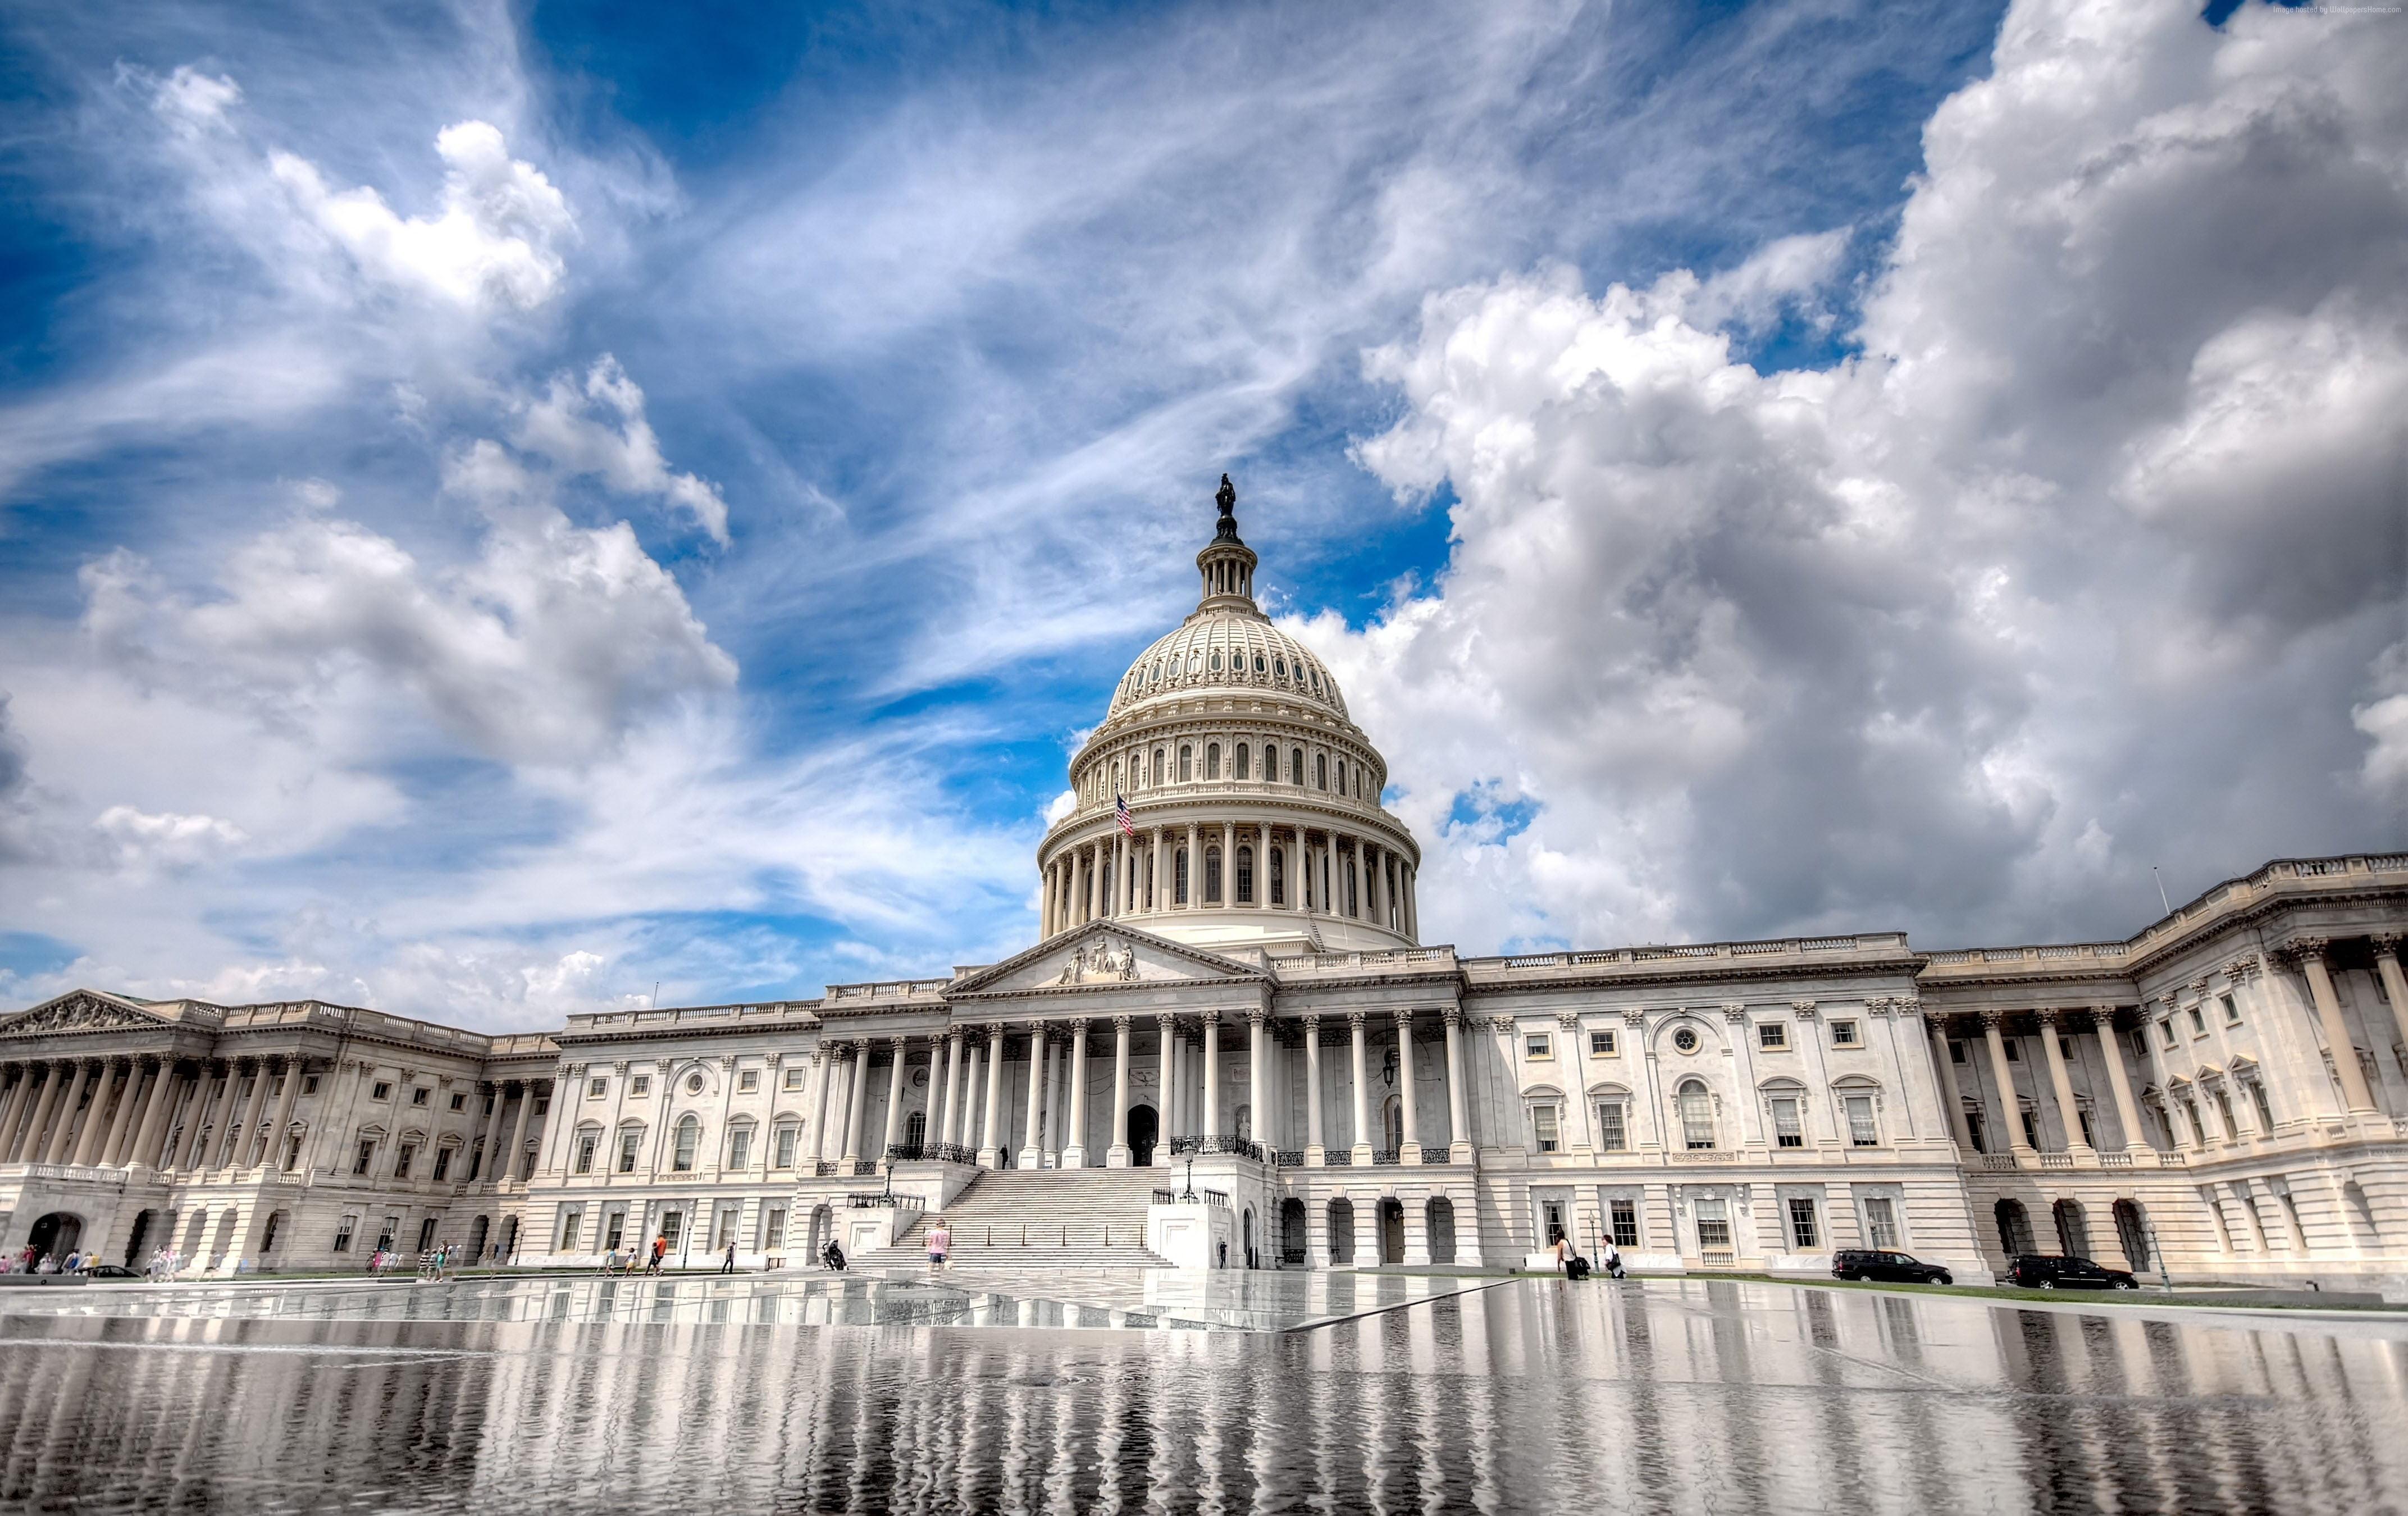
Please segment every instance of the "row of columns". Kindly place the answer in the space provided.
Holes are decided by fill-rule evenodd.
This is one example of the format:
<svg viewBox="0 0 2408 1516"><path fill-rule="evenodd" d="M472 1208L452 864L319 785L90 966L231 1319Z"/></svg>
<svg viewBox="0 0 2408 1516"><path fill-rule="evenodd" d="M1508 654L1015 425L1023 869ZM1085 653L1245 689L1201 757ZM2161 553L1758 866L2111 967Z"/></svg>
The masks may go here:
<svg viewBox="0 0 2408 1516"><path fill-rule="evenodd" d="M1043 937L1095 920L1128 915L1238 908L1234 860L1241 841L1256 850L1251 908L1369 920L1418 941L1417 892L1413 865L1403 854L1359 835L1326 831L1317 845L1308 829L1263 821L1149 827L1134 837L1121 831L1064 850L1046 867L1040 925ZM1269 856L1283 832L1295 837L1284 855L1283 902L1269 900ZM1218 900L1204 900L1203 849L1214 841L1220 847L1222 872ZM1176 900L1176 855L1182 838L1188 862L1188 900Z"/></svg>
<svg viewBox="0 0 2408 1516"><path fill-rule="evenodd" d="M241 1166L266 1162L273 1156L262 1139L288 1123L299 1080L297 1060L257 1059L202 1065L190 1075L167 1058L114 1057L38 1061L9 1065L0 1077L0 1163L36 1163L102 1166L147 1166L167 1170ZM262 1127L262 1117L276 1072L282 1074L282 1096L274 1121ZM250 1077L249 1100L238 1123L230 1120L246 1071ZM170 1120L180 1108L185 1118L179 1126Z"/></svg>
<svg viewBox="0 0 2408 1516"><path fill-rule="evenodd" d="M2060 1032L2088 1030L2097 1041L2109 1080L2127 1151L2148 1149L2118 1039L2114 1031L2112 1007L2089 1011L2040 1010L2033 1013L2039 1023L2049 1087L2069 1151L2085 1156L2096 1151L2083 1139L2077 1104L2060 1042ZM1984 1009L1978 1015L2010 1151L2019 1155L2036 1152L2020 1126L2021 1102L2006 1055L2003 1028L2007 1012ZM1952 1135L1965 1151L1973 1147L1962 1093L1948 1046L1947 1018L1933 1016L1928 1024Z"/></svg>
<svg viewBox="0 0 2408 1516"><path fill-rule="evenodd" d="M1090 1018L1028 1023L1019 1032L1001 1023L929 1037L904 1035L830 1047L814 1114L815 1152L829 1157L831 1122L841 1137L834 1155L846 1170L893 1155L902 1134L906 1066L919 1044L927 1044L930 1063L929 1101L924 1148L975 1149L979 1166L997 1168L1010 1152L1015 1167L1095 1167L1086 1141ZM1221 1091L1221 1017L1207 1013L1200 1020L1201 1069L1193 1096L1200 1109L1188 1109L1180 1017L1160 1015L1156 1165L1168 1164L1168 1140L1192 1124L1206 1137L1224 1137ZM1111 1137L1101 1155L1102 1166L1129 1167L1133 1151L1128 1138L1134 1016L1112 1016ZM1366 1163L1374 1148L1369 1102L1369 1012L1347 1013L1352 1079L1352 1150ZM1326 1150L1320 1015L1300 1018L1306 1064L1306 1164L1318 1166ZM1449 1147L1469 1145L1460 1012L1443 1010ZM1400 1055L1401 1112L1408 1163L1418 1156L1419 1115L1412 1053L1414 1012L1394 1013ZM1029 1077L1016 1147L1007 1148L1005 1069L1008 1040L1026 1037ZM1273 1029L1267 1012L1247 1012L1249 1086L1258 1103L1269 1087ZM882 1131L874 1148L868 1127L873 1051L882 1039L889 1051ZM1273 1113L1266 1104L1254 1137L1268 1142Z"/></svg>
<svg viewBox="0 0 2408 1516"><path fill-rule="evenodd" d="M530 1119L537 1095L543 1092L538 1080L498 1080L485 1086L492 1094L493 1107L480 1155L472 1155L472 1164L477 1165L468 1178L469 1181L494 1187L513 1178L531 1179L537 1161L527 1151ZM509 1094L517 1091L516 1112L508 1147L499 1146L504 1117L510 1105ZM512 1172L523 1167L524 1173Z"/></svg>

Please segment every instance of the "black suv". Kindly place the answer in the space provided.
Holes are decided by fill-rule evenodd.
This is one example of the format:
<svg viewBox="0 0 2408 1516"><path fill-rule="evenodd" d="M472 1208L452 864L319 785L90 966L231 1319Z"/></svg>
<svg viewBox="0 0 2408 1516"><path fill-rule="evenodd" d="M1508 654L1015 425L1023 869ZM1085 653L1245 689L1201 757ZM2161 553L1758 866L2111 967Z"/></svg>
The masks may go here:
<svg viewBox="0 0 2408 1516"><path fill-rule="evenodd" d="M1832 1277L1844 1280L1865 1280L1901 1282L1952 1284L1954 1277L1942 1266L1926 1264L1901 1252L1872 1250L1840 1250L1833 1254Z"/></svg>
<svg viewBox="0 0 2408 1516"><path fill-rule="evenodd" d="M2140 1288L2133 1273L2108 1268L2087 1258L2060 1255L2017 1254L2011 1259L2007 1281L2017 1287L2042 1289L2071 1288L2133 1290Z"/></svg>

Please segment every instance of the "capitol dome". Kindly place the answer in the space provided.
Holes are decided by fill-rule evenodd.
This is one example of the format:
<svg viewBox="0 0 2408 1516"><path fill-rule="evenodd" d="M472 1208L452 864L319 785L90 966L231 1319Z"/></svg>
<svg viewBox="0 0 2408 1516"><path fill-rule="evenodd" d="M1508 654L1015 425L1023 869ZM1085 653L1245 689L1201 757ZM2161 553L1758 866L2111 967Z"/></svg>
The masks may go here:
<svg viewBox="0 0 2408 1516"><path fill-rule="evenodd" d="M1309 648L1271 624L1253 597L1256 556L1237 535L1234 490L1224 476L1217 534L1197 557L1202 593L1195 611L1134 659L1069 771L1075 805L1039 845L1046 936L1111 917L1198 946L1309 949L1389 948L1417 941L1417 846L1402 822L1383 808L1386 762L1352 721L1335 676Z"/></svg>

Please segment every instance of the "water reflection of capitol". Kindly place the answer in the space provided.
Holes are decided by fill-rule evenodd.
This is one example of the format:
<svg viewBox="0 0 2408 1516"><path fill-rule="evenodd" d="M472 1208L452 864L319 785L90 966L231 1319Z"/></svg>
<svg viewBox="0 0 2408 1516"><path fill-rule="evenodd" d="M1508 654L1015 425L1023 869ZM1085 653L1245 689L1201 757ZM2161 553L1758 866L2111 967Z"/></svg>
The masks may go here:
<svg viewBox="0 0 2408 1516"><path fill-rule="evenodd" d="M1077 805L1040 843L1041 938L1016 957L924 980L831 986L823 999L577 1016L554 1035L490 1036L320 1002L229 1007L78 991L0 1022L0 1244L139 1257L173 1244L196 1270L342 1266L444 1240L544 1264L666 1238L681 1258L735 1249L743 1266L805 1257L831 1234L855 1251L917 1248L924 1214L942 1208L965 1264L1309 1267L1519 1260L1561 1228L1587 1250L1609 1237L1642 1268L1827 1270L1833 1248L1899 1247L1978 1280L2014 1250L2069 1251L2182 1277L2365 1279L2408 1293L2408 992L2398 953L2408 926L2408 855L2285 860L2220 885L2128 940L1924 952L1895 932L1472 959L1423 940L1414 838L1380 803L1388 772L1326 665L1263 616L1227 497L1192 614L1137 658L1069 771Z"/></svg>

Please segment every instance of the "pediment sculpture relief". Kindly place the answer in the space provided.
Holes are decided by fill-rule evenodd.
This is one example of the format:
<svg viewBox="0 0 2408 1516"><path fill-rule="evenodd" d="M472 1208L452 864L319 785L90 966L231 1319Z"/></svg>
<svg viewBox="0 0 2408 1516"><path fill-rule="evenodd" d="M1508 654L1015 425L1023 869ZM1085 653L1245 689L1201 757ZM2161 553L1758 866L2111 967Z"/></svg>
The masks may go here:
<svg viewBox="0 0 2408 1516"><path fill-rule="evenodd" d="M0 1023L0 1035L19 1035L150 1028L159 1024L157 1020L132 1009L79 994L36 1007Z"/></svg>
<svg viewBox="0 0 2408 1516"><path fill-rule="evenodd" d="M1134 950L1129 946L1106 939L1099 939L1082 946L1067 964L1053 983L1061 986L1105 982L1134 981L1138 977Z"/></svg>

